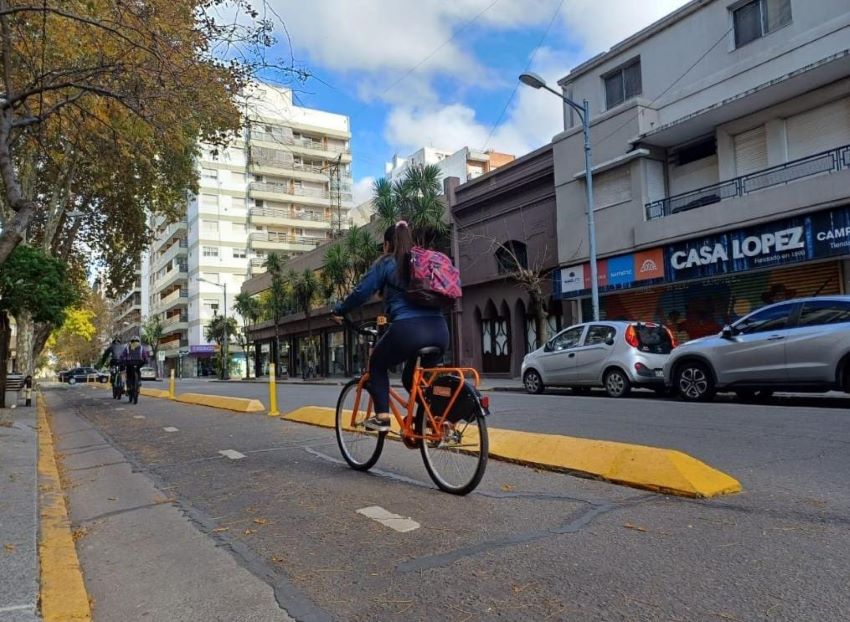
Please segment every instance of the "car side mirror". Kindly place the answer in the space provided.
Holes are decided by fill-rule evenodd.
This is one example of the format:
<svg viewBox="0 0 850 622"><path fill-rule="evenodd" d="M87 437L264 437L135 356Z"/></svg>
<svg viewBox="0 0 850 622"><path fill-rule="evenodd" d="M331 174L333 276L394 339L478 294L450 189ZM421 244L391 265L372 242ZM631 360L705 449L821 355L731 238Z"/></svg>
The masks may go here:
<svg viewBox="0 0 850 622"><path fill-rule="evenodd" d="M724 326L722 330L721 335L724 339L732 339L735 333L734 329L731 326L727 325L725 326Z"/></svg>
<svg viewBox="0 0 850 622"><path fill-rule="evenodd" d="M613 346L615 342L613 337L609 337L605 339L604 343L608 346Z"/></svg>
<svg viewBox="0 0 850 622"><path fill-rule="evenodd" d="M551 341L549 341L544 344L544 350L545 352L549 352L553 351L553 346Z"/></svg>

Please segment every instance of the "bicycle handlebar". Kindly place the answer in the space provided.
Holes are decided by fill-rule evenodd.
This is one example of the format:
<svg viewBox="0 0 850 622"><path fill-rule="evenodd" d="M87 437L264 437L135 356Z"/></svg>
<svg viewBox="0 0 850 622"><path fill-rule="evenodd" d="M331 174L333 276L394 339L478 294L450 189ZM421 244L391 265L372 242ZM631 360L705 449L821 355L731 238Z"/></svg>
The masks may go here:
<svg viewBox="0 0 850 622"><path fill-rule="evenodd" d="M350 319L347 315L341 315L344 324L359 334L364 336L371 337L376 337L378 333L377 327L369 329L357 324Z"/></svg>

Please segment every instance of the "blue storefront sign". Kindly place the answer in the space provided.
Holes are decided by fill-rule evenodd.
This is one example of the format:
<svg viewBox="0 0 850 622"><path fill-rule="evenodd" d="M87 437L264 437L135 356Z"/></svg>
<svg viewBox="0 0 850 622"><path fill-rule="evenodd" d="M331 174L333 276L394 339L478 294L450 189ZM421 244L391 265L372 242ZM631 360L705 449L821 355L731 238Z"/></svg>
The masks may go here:
<svg viewBox="0 0 850 622"><path fill-rule="evenodd" d="M850 255L850 205L830 210L788 218L756 226L738 229L668 245L663 249L664 267L663 276L649 281L640 279L635 273L635 255L631 254L608 258L608 284L599 290L604 292L631 287L677 282L793 264L811 260ZM562 298L573 298L586 295L589 289L567 291L561 286L562 280L559 270L555 272L555 296ZM576 270L576 265L562 270Z"/></svg>

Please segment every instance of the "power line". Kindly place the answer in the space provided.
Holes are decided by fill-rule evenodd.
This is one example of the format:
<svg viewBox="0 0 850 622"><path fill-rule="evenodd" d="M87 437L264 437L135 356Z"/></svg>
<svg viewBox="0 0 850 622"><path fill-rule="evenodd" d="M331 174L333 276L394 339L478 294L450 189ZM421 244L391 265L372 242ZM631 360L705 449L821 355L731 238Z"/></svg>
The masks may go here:
<svg viewBox="0 0 850 622"><path fill-rule="evenodd" d="M529 69L534 58L542 45L545 41L563 5L564 0L560 1L549 22L546 29L533 50L525 66L524 71ZM484 145L485 151L489 144L491 139L500 125L503 118L514 98L517 92L520 83L517 81L506 103L489 133Z"/></svg>

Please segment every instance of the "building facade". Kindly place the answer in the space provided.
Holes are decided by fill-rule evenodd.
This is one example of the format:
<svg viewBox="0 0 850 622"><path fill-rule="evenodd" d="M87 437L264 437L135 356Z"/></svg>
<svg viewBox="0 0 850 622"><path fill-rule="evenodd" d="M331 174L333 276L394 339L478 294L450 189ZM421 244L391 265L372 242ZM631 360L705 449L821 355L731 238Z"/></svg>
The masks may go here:
<svg viewBox="0 0 850 622"><path fill-rule="evenodd" d="M461 271L464 297L458 302L453 329L459 365L474 367L489 375L519 376L523 355L537 347L535 302L528 288L521 285L511 275L517 263L536 274L542 281L542 305L546 318L546 340L572 318L563 313L561 302L552 298L552 270L557 267L557 256L554 172L552 145L547 145L475 180L459 185L457 179L447 179L446 194L453 219L455 261Z"/></svg>
<svg viewBox="0 0 850 622"><path fill-rule="evenodd" d="M499 167L513 160L515 156L508 154L492 151L477 151L464 147L454 152L428 147L424 147L406 158L394 156L392 161L385 164L385 176L389 181L394 182L402 179L411 166L437 165L442 172L441 183L445 178L452 177L458 178L462 183L475 178Z"/></svg>
<svg viewBox="0 0 850 622"><path fill-rule="evenodd" d="M350 225L351 193L350 125L348 117L293 105L291 90L259 84L244 99L246 126L243 134L224 149L203 145L199 162L199 192L187 198L186 218L170 225L162 217L154 222L155 241L150 254L151 312L161 316L164 326L160 355L168 368L176 368L183 376L212 375L217 347L206 340L205 329L216 315L236 316L232 306L243 282L251 275L261 272L268 253L275 252L287 259L314 249ZM237 347L231 346L233 373L244 373L245 359Z"/></svg>
<svg viewBox="0 0 850 622"><path fill-rule="evenodd" d="M751 0L733 3L716 0L696 0L577 68L559 82L565 96L577 101L587 100L590 106L599 287L603 317L664 321L685 340L717 332L723 325L764 304L788 297L848 291L850 240L850 5L841 0ZM553 139L558 215L557 221L559 270L555 278L556 295L572 303L577 315L589 316L589 276L582 130L576 114L565 105L565 131Z"/></svg>

